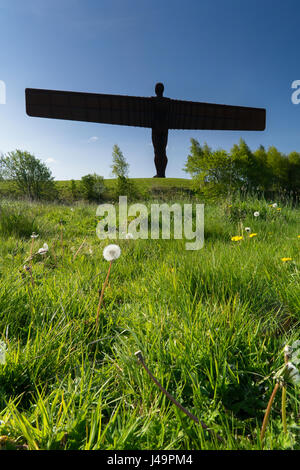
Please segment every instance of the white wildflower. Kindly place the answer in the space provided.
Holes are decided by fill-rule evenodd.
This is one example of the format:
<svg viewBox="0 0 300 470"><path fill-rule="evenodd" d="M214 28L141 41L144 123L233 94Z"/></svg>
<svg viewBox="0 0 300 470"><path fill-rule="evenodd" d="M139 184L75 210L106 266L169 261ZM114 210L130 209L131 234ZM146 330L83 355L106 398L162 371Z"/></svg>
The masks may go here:
<svg viewBox="0 0 300 470"><path fill-rule="evenodd" d="M255 217L257 217L261 214L257 211L255 211L254 214Z"/></svg>
<svg viewBox="0 0 300 470"><path fill-rule="evenodd" d="M121 250L119 246L114 244L110 244L105 247L103 251L103 255L105 259L105 260L110 261L116 260L120 256L121 252Z"/></svg>
<svg viewBox="0 0 300 470"><path fill-rule="evenodd" d="M47 253L49 248L47 244L48 243L44 243L43 247L38 250L38 253L42 255Z"/></svg>

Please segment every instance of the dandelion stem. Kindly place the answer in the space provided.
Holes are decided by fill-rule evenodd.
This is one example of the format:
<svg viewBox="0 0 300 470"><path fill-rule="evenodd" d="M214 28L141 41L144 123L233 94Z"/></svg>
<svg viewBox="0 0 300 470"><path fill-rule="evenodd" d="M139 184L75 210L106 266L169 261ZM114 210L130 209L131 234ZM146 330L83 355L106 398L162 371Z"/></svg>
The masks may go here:
<svg viewBox="0 0 300 470"><path fill-rule="evenodd" d="M102 302L104 293L104 291L108 282L108 279L110 274L112 263L112 261L110 261L110 262L107 275L101 291L101 294L99 300L97 311L96 321L96 325L98 328L99 319L99 315Z"/></svg>
<svg viewBox="0 0 300 470"><path fill-rule="evenodd" d="M73 260L71 261L74 261L77 255L83 246L86 240L86 239L85 237L83 241L76 252L73 257Z"/></svg>
<svg viewBox="0 0 300 470"><path fill-rule="evenodd" d="M31 279L32 287L36 286L35 285L33 276L31 266L29 266L29 271Z"/></svg>
<svg viewBox="0 0 300 470"><path fill-rule="evenodd" d="M286 397L287 387L285 382L282 387L282 398L281 411L282 415L283 431L286 435L287 431L286 410ZM287 364L289 360L288 354L285 351L284 354L284 360L285 364Z"/></svg>
<svg viewBox="0 0 300 470"><path fill-rule="evenodd" d="M165 395L182 411L190 418L195 422L198 424L200 424L202 428L211 433L217 438L219 442L223 442L223 439L217 434L208 427L204 422L200 420L191 413L185 408L166 390L163 387L157 379L155 378L146 365L143 357L140 351L139 351L135 353L135 354L138 360L142 365L145 370L152 380Z"/></svg>
<svg viewBox="0 0 300 470"><path fill-rule="evenodd" d="M34 237L32 237L30 250L29 263L29 271L32 285L34 288L34 281L32 271L32 261L33 257L32 252L33 254L34 241Z"/></svg>
<svg viewBox="0 0 300 470"><path fill-rule="evenodd" d="M64 252L63 237L63 228L61 225L61 235L60 233L61 239L62 254L62 256L64 256Z"/></svg>
<svg viewBox="0 0 300 470"><path fill-rule="evenodd" d="M31 243L30 251L29 264L30 269L31 271L32 261L32 257L34 242L34 238L32 238Z"/></svg>
<svg viewBox="0 0 300 470"><path fill-rule="evenodd" d="M267 426L270 413L273 402L279 387L279 383L277 382L274 388L271 396L269 400L267 408L265 414L261 430L261 436L260 434L261 441L263 441L266 429Z"/></svg>
<svg viewBox="0 0 300 470"><path fill-rule="evenodd" d="M282 388L282 415L283 431L286 435L287 432L287 428L286 413L286 385L283 385Z"/></svg>
<svg viewBox="0 0 300 470"><path fill-rule="evenodd" d="M55 240L51 248L51 251L53 254L55 262L56 264L57 260L55 250L55 245L56 243Z"/></svg>

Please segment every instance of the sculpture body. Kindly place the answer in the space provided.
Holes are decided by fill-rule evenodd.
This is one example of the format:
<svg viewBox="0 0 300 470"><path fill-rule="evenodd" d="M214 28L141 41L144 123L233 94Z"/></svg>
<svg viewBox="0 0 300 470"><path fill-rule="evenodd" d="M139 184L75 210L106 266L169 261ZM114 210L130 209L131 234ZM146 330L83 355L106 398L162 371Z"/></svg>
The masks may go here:
<svg viewBox="0 0 300 470"><path fill-rule="evenodd" d="M265 129L266 110L262 108L255 108L176 100L163 97L164 85L158 82L155 87L156 97L138 97L122 95L113 95L37 89L26 89L26 111L29 116L100 123L145 127L152 129L152 140L154 148L154 160L157 172L155 177L164 177L168 159L166 153L169 129L199 129L251 131L257 130L261 131Z"/></svg>

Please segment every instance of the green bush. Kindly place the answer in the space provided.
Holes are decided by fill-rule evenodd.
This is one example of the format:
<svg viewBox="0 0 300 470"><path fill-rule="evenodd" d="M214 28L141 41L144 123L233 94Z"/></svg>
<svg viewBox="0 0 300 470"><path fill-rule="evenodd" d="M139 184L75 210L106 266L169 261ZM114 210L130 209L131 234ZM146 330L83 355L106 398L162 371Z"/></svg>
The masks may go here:
<svg viewBox="0 0 300 470"><path fill-rule="evenodd" d="M103 196L105 190L104 179L103 177L94 173L95 174L90 174L86 175L81 178L81 186L82 192L85 198L90 201L100 202L102 200Z"/></svg>

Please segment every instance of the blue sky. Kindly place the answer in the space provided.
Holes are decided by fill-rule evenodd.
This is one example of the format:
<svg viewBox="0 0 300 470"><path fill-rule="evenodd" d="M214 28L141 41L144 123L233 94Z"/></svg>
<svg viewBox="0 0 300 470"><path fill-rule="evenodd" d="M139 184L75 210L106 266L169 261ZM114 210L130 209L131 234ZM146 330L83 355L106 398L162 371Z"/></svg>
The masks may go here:
<svg viewBox="0 0 300 470"><path fill-rule="evenodd" d="M150 129L35 118L25 115L25 87L146 96L153 96L155 83L161 80L165 85L165 96L172 98L246 106L263 107L267 109L267 127L265 132L188 131L169 131L167 177L188 177L182 169L188 155L192 136L201 143L206 142L213 148L224 148L229 150L242 136L253 150L261 144L265 146L275 145L281 152L300 151L300 105L291 104L292 82L300 78L299 55L300 33L300 3L293 0L155 0L0 0L0 79L6 83L6 104L0 104L0 152L5 153L18 148L29 151L47 163L56 179L79 179L87 173L94 172L109 178L113 144L118 144L130 166L130 177L149 177L155 174Z"/></svg>

